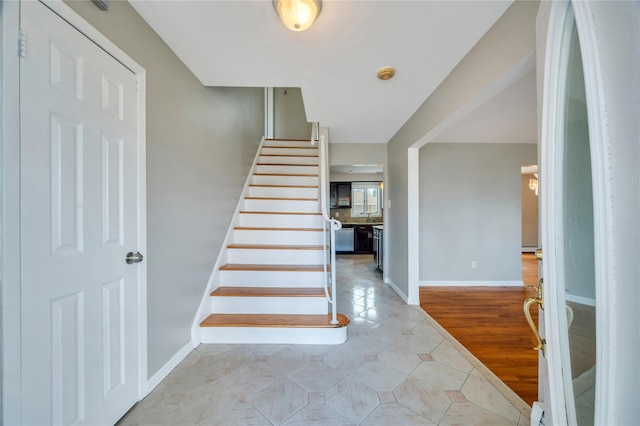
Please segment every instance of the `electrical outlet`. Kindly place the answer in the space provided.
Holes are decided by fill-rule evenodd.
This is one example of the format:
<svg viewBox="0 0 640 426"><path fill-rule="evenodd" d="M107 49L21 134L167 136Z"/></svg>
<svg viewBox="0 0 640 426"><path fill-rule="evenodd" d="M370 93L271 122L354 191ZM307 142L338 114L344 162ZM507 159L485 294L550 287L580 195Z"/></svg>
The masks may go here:
<svg viewBox="0 0 640 426"><path fill-rule="evenodd" d="M335 217L339 217L340 215L339 211L338 213L337 211L335 214Z"/></svg>
<svg viewBox="0 0 640 426"><path fill-rule="evenodd" d="M474 269L477 267L476 261L474 260L472 260L471 263L471 268Z"/></svg>

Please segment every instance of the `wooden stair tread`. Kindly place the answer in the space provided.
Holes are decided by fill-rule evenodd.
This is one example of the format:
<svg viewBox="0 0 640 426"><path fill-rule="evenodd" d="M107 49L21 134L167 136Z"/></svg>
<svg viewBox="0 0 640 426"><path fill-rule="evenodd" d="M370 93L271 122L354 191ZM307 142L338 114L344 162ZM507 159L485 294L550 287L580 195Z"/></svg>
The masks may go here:
<svg viewBox="0 0 640 426"><path fill-rule="evenodd" d="M284 245L262 244L229 244L227 247L230 249L260 249L264 250L268 249L273 250L322 250L325 248L321 245Z"/></svg>
<svg viewBox="0 0 640 426"><path fill-rule="evenodd" d="M283 163L273 163L259 162L255 164L258 166L284 166L305 167L319 167L318 165L314 164L303 164Z"/></svg>
<svg viewBox="0 0 640 426"><path fill-rule="evenodd" d="M318 212L281 212L259 211L241 211L238 213L245 214L272 214L293 215L322 215L322 213Z"/></svg>
<svg viewBox="0 0 640 426"><path fill-rule="evenodd" d="M258 197L248 196L244 198L247 200L262 200L283 201L318 201L318 198L314 198L294 197Z"/></svg>
<svg viewBox="0 0 640 426"><path fill-rule="evenodd" d="M260 156L267 157L299 157L318 158L319 156L320 155L308 154L269 154L261 153Z"/></svg>
<svg viewBox="0 0 640 426"><path fill-rule="evenodd" d="M265 141L285 141L304 142L309 142L312 140L310 139L304 139L286 138L265 138ZM318 142L318 139L315 139L316 142Z"/></svg>
<svg viewBox="0 0 640 426"><path fill-rule="evenodd" d="M294 228L288 227L290 228L281 227L283 228L277 227L234 227L235 230L259 231L296 231L317 232L321 232L325 230L322 228Z"/></svg>
<svg viewBox="0 0 640 426"><path fill-rule="evenodd" d="M248 186L253 187L275 188L318 188L318 186L316 185L287 185L267 184L251 184Z"/></svg>
<svg viewBox="0 0 640 426"><path fill-rule="evenodd" d="M220 287L210 294L212 296L220 296L235 297L239 296L244 297L325 297L324 288L313 288L273 287Z"/></svg>
<svg viewBox="0 0 640 426"><path fill-rule="evenodd" d="M237 271L276 271L299 272L323 272L324 269L323 265L303 265L281 264L226 264L220 267L220 270ZM331 270L328 266L326 270Z"/></svg>
<svg viewBox="0 0 640 426"><path fill-rule="evenodd" d="M310 146L312 145L306 146L281 146L269 145L267 146L263 146L263 148L269 148L288 149L318 149L318 146Z"/></svg>
<svg viewBox="0 0 640 426"><path fill-rule="evenodd" d="M350 321L346 315L338 313L337 317L339 324L335 325L331 324L331 314L321 315L298 315L276 314L214 314L210 315L200 323L200 327L268 327L291 328L340 328L348 325Z"/></svg>
<svg viewBox="0 0 640 426"><path fill-rule="evenodd" d="M276 173L255 173L252 175L257 176L276 176L297 177L316 177L318 176L317 172L316 174L300 174Z"/></svg>

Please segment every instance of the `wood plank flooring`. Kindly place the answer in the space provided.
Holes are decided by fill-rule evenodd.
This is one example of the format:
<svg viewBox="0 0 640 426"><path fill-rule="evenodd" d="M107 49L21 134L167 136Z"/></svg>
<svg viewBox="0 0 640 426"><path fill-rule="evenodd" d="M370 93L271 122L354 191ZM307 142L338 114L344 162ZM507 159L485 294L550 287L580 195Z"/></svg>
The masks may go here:
<svg viewBox="0 0 640 426"><path fill-rule="evenodd" d="M535 257L535 253L522 253L522 275L525 286L537 286L538 280L538 263Z"/></svg>
<svg viewBox="0 0 640 426"><path fill-rule="evenodd" d="M522 306L525 299L529 297L535 297L535 290L519 287L420 287L420 306L526 402L530 405L537 400L538 374L538 353L531 348L535 345L535 339L524 317ZM526 285L535 285L537 281L537 264L534 255L523 254L523 280ZM537 324L537 311L531 310Z"/></svg>

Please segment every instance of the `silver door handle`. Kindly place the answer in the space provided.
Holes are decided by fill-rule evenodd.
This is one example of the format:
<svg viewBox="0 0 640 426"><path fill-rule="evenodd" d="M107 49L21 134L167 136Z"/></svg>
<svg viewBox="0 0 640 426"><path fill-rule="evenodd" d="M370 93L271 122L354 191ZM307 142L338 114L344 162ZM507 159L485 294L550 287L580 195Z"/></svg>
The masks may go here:
<svg viewBox="0 0 640 426"><path fill-rule="evenodd" d="M137 252L134 254L133 252L129 252L126 256L125 260L127 264L138 263L143 261L143 256L141 253Z"/></svg>

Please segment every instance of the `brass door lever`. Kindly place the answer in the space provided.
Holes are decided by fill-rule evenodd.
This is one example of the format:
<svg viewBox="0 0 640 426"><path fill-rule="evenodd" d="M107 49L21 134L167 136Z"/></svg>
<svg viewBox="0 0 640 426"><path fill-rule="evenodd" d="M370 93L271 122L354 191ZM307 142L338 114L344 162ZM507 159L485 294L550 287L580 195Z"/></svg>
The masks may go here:
<svg viewBox="0 0 640 426"><path fill-rule="evenodd" d="M545 346L546 344L545 339L541 338L538 328L534 322L531 315L530 309L532 305L539 305L541 309L544 309L543 296L543 279L541 278L537 287L530 286L527 288L535 288L537 291L537 297L527 298L524 302L523 308L526 319L536 339L537 345L532 349L537 350L542 350L543 356L545 355Z"/></svg>

